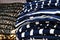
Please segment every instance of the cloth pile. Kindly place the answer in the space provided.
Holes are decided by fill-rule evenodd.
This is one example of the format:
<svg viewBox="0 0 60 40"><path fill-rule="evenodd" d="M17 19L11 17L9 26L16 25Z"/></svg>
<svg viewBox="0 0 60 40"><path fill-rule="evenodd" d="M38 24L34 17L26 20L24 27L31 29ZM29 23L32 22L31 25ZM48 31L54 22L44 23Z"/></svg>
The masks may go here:
<svg viewBox="0 0 60 40"><path fill-rule="evenodd" d="M17 30L16 31L17 38L20 40L24 39L25 40L31 39L29 40L34 39L41 39L45 40L43 39L48 40L60 40L60 8L59 10L60 6L60 0L49 0L41 1L37 0L39 1L36 0L35 1L29 2L28 2L23 5L24 7L21 12L19 12L18 18L17 18L15 27L16 27Z"/></svg>

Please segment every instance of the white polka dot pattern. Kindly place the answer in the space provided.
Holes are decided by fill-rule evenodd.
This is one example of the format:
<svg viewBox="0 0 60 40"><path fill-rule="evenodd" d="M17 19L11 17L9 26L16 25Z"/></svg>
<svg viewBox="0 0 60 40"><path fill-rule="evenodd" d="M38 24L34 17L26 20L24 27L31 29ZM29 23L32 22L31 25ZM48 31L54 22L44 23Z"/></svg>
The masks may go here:
<svg viewBox="0 0 60 40"><path fill-rule="evenodd" d="M25 39L23 40L29 39L31 40L34 39L32 40L37 39L50 40L58 40L56 39L60 40L60 9L59 11L60 6L59 8L60 2L59 4L60 1L58 0L53 0L55 1L51 0L39 1L34 0L36 1L34 1L25 3L25 5L22 11L19 15L17 19L16 26L18 29L19 30L15 33L19 36L16 36L20 39Z"/></svg>

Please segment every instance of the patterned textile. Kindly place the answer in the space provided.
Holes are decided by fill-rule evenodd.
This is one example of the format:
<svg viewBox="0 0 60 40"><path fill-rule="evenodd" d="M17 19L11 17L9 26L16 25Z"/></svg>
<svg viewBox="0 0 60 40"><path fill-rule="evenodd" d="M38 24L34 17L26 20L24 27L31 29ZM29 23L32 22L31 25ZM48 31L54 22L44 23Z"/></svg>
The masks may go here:
<svg viewBox="0 0 60 40"><path fill-rule="evenodd" d="M22 8L23 4L21 3L0 3L0 34L5 34L3 35L8 34L10 35L12 30L16 29L15 28L15 24L18 14L19 10L20 12L21 10L23 7Z"/></svg>
<svg viewBox="0 0 60 40"><path fill-rule="evenodd" d="M60 2L60 0L46 0L44 1L34 1L25 3L25 5L23 5L24 7L22 11L20 12L19 13L16 23L15 27L17 28L16 33L18 39L22 40L22 39L26 40L31 39L29 40L34 39L41 39L45 40L43 39L50 40L60 40L60 8L59 10L60 6L59 8Z"/></svg>
<svg viewBox="0 0 60 40"><path fill-rule="evenodd" d="M15 30L13 29L15 29L15 25L16 19L18 15L18 12L22 10L20 9L24 8L22 6L24 5L22 3L0 3L0 40L15 40L16 39L15 36L16 38L15 34ZM0 0L0 2L3 1L1 0ZM5 0L5 1L6 1L7 0Z"/></svg>

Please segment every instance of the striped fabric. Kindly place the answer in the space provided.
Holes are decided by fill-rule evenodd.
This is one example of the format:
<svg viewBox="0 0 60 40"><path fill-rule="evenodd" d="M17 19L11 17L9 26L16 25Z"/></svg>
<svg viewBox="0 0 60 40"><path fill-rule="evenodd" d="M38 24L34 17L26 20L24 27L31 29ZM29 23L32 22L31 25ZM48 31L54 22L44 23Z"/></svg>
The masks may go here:
<svg viewBox="0 0 60 40"><path fill-rule="evenodd" d="M37 39L50 40L60 40L60 8L59 10L60 6L59 8L60 2L60 0L53 0L55 1L51 0L46 0L44 1L34 1L25 3L24 7L22 11L23 12L19 12L18 16L15 27L17 28L16 33L19 40L24 40L22 39L27 40L28 40L31 39L29 40L33 39Z"/></svg>

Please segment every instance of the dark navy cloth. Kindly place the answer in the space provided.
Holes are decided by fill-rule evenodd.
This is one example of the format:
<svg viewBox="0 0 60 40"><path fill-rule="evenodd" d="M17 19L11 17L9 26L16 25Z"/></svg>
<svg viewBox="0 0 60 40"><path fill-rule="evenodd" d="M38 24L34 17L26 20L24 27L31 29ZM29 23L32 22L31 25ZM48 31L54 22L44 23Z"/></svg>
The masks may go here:
<svg viewBox="0 0 60 40"><path fill-rule="evenodd" d="M16 25L15 26L17 30L16 31L17 38L20 40L24 40L22 39L27 40L28 40L31 39L29 40L34 39L41 39L45 40L43 39L48 40L60 40L60 5L59 7L60 3L60 0L47 0L43 1L37 0L33 1L35 0L31 1L32 0L29 1L23 5L24 7L20 13L19 11L18 17L16 21Z"/></svg>

